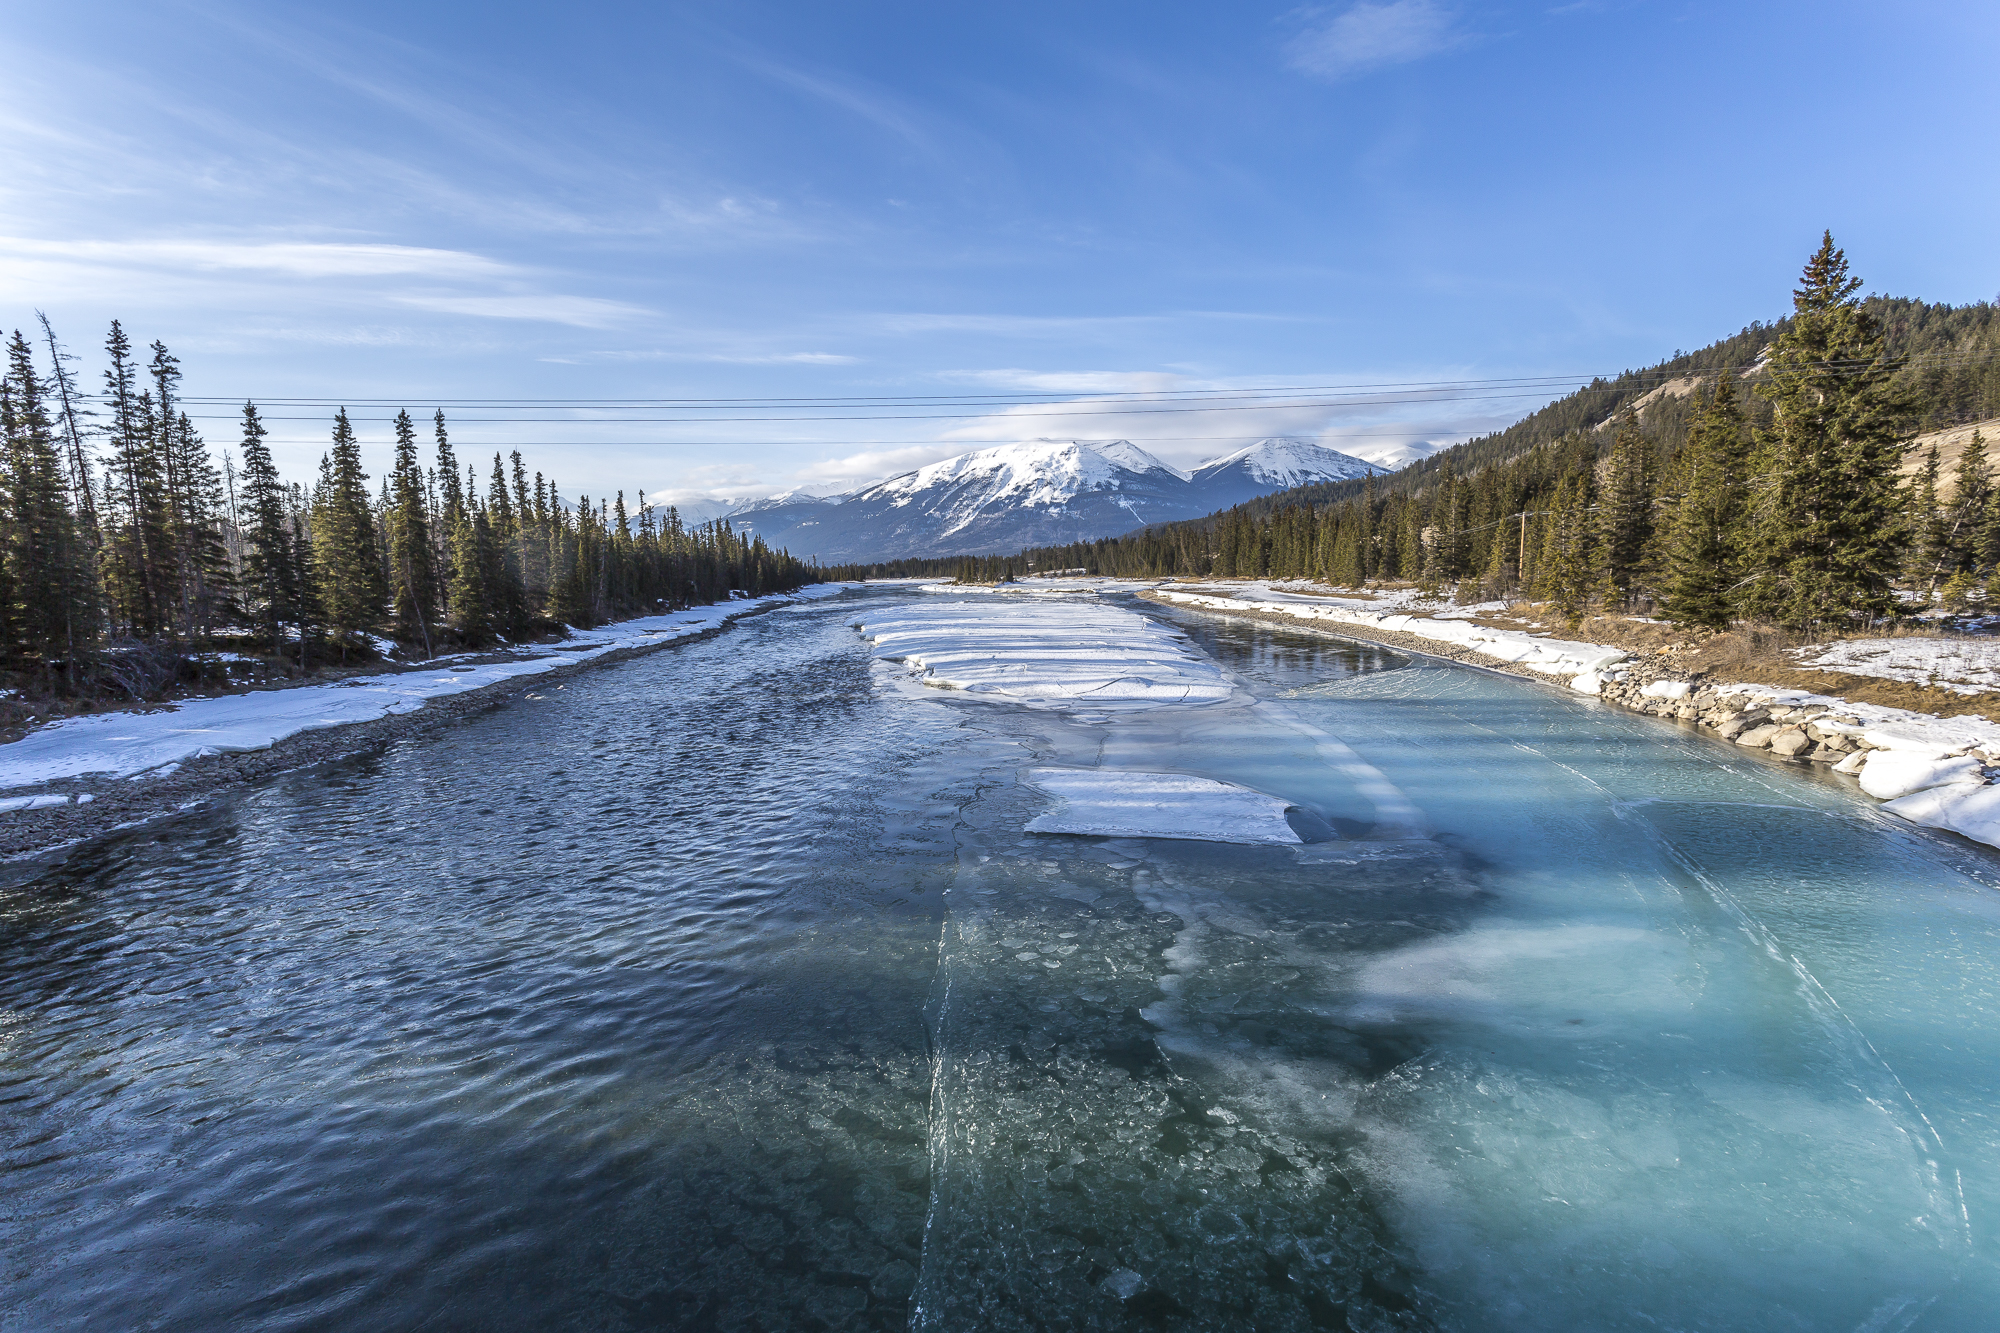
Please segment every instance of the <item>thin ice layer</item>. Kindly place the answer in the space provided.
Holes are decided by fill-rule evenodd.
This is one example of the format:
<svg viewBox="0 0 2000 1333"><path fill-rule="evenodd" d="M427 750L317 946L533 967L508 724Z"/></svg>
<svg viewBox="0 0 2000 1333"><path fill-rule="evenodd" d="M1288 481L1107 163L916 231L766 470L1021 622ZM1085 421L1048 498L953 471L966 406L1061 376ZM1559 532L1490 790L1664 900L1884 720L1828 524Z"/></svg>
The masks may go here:
<svg viewBox="0 0 2000 1333"><path fill-rule="evenodd" d="M869 614L859 626L880 656L920 667L926 684L1043 707L1142 708L1214 703L1229 698L1233 691L1216 664L1194 651L1180 634L1139 614L1094 602L986 600L967 604L939 603L884 607Z"/></svg>
<svg viewBox="0 0 2000 1333"><path fill-rule="evenodd" d="M1058 801L1056 807L1025 824L1028 832L1186 839L1241 843L1300 843L1285 816L1287 801L1237 784L1179 774L1096 769L1031 769L1027 780Z"/></svg>

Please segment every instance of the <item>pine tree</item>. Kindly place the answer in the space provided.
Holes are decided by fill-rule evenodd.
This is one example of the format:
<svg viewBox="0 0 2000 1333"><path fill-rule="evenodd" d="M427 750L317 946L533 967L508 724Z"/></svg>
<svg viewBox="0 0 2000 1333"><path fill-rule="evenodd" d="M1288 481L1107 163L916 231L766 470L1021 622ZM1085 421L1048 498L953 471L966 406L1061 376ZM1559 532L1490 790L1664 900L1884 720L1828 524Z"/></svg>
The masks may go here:
<svg viewBox="0 0 2000 1333"><path fill-rule="evenodd" d="M487 575L493 557L491 532L484 513L470 514L462 506L456 514L451 546L454 556L450 594L453 627L464 641L473 645L482 644L493 634L494 626L487 586Z"/></svg>
<svg viewBox="0 0 2000 1333"><path fill-rule="evenodd" d="M1986 520L1995 500L1982 432L1974 430L1955 467L1951 504L1943 508L1944 530L1937 542L1944 561L1950 569L1979 573L1994 564L1993 536Z"/></svg>
<svg viewBox="0 0 2000 1333"><path fill-rule="evenodd" d="M244 403L241 449L244 461L244 589L252 608L268 624L273 655L282 651L282 626L288 622L298 625L302 644L305 640L303 591L310 571L300 568L298 544L290 515L288 488L283 485L264 440L267 434L254 403Z"/></svg>
<svg viewBox="0 0 2000 1333"><path fill-rule="evenodd" d="M1672 504L1661 540L1660 579L1665 614L1674 624L1725 629L1730 623L1744 558L1747 466L1743 417L1732 375L1724 370L1703 413L1696 419L1675 461Z"/></svg>
<svg viewBox="0 0 2000 1333"><path fill-rule="evenodd" d="M398 634L422 643L426 658L435 654L430 631L437 619L438 583L414 425L405 409L395 418L396 446L387 516L389 564Z"/></svg>
<svg viewBox="0 0 2000 1333"><path fill-rule="evenodd" d="M1571 471L1559 481L1548 520L1539 573L1539 592L1570 628L1579 623L1596 579L1590 485L1587 475Z"/></svg>
<svg viewBox="0 0 2000 1333"><path fill-rule="evenodd" d="M343 407L336 415L331 451L322 461L322 481L315 494L312 521L319 598L328 626L340 635L343 662L351 635L374 632L380 625L387 591L376 543L374 519L356 437Z"/></svg>
<svg viewBox="0 0 2000 1333"><path fill-rule="evenodd" d="M1622 418L1615 437L1597 507L1598 544L1608 600L1622 605L1630 599L1652 536L1654 491L1656 484L1653 450L1629 408Z"/></svg>
<svg viewBox="0 0 2000 1333"><path fill-rule="evenodd" d="M4 549L7 575L3 613L7 636L36 658L52 685L52 663L60 657L74 685L77 652L93 640L96 630L85 543L69 506L67 476L29 344L17 329L8 345L4 387L0 387L0 434L4 434L6 453Z"/></svg>
<svg viewBox="0 0 2000 1333"><path fill-rule="evenodd" d="M1887 613L1896 601L1891 581L1909 537L1895 475L1913 413L1907 398L1890 384L1896 367L1886 353L1882 331L1856 298L1862 281L1849 276L1845 256L1828 235L1805 268L1801 287L1794 292L1795 317L1771 346L1767 380L1757 390L1775 406L1771 428L1757 433L1768 479L1760 498L1758 549L1769 579L1760 600L1781 623L1793 628L1848 624Z"/></svg>
<svg viewBox="0 0 2000 1333"><path fill-rule="evenodd" d="M155 636L167 627L171 601L165 582L172 565L164 477L155 442L155 429L148 397L139 390L131 343L115 319L107 337L104 401L111 411L110 433L113 451L105 492L115 513L107 520L107 584L121 623L139 637Z"/></svg>

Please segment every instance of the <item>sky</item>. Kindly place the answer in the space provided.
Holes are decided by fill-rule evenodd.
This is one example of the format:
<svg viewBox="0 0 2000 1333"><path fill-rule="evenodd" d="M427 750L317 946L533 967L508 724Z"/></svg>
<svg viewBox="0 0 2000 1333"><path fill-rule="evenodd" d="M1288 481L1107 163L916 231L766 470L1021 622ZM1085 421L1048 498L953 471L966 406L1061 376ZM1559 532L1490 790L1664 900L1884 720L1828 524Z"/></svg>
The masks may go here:
<svg viewBox="0 0 2000 1333"><path fill-rule="evenodd" d="M1034 438L1129 439L1183 468L1276 433L1365 454L1452 441L1501 426L1592 376L1652 363L1786 311L1800 265L1829 227L1870 290L1961 304L2000 294L1999 7L1990 2L1481 4L1398 0L1354 4L1008 3L235 4L75 0L13 11L0 50L0 321L29 330L43 311L94 383L108 321L172 348L210 444L232 445L236 402L263 403L281 470L307 480L326 446L332 404L347 404L379 469L394 407L446 408L461 459L517 448L569 494L642 491L695 506L801 487L831 493L987 444Z"/></svg>

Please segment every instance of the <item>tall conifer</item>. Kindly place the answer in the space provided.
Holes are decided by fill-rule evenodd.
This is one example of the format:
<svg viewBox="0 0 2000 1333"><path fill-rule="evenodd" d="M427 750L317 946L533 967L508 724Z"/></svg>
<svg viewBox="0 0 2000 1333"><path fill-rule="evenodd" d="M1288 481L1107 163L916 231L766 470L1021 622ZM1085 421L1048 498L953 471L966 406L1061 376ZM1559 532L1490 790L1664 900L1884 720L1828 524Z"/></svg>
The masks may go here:
<svg viewBox="0 0 2000 1333"><path fill-rule="evenodd" d="M1877 321L1859 306L1860 279L1849 275L1846 258L1828 235L1806 266L1794 299L1794 317L1770 349L1767 378L1756 390L1774 405L1772 426L1757 433L1768 481L1760 497L1758 552L1765 567L1760 603L1789 627L1840 626L1888 612L1894 605L1893 577L1910 534L1901 510L1896 468L1909 434L1911 404L1890 382L1895 369Z"/></svg>

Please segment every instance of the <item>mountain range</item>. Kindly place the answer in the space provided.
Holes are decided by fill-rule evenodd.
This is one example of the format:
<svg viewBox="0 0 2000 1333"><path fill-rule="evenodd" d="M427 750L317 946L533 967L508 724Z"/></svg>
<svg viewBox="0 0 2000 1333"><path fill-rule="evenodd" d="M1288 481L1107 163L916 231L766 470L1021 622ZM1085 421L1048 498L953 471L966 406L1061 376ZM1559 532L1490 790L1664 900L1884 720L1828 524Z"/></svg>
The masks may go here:
<svg viewBox="0 0 2000 1333"><path fill-rule="evenodd" d="M1200 517L1270 493L1314 482L1356 479L1388 469L1305 441L1270 437L1183 473L1128 441L1095 442L1040 440L998 446L950 458L841 496L821 498L795 492L741 505L727 516L732 526L800 557L835 563L1007 553L1030 547L1112 537L1155 523Z"/></svg>

